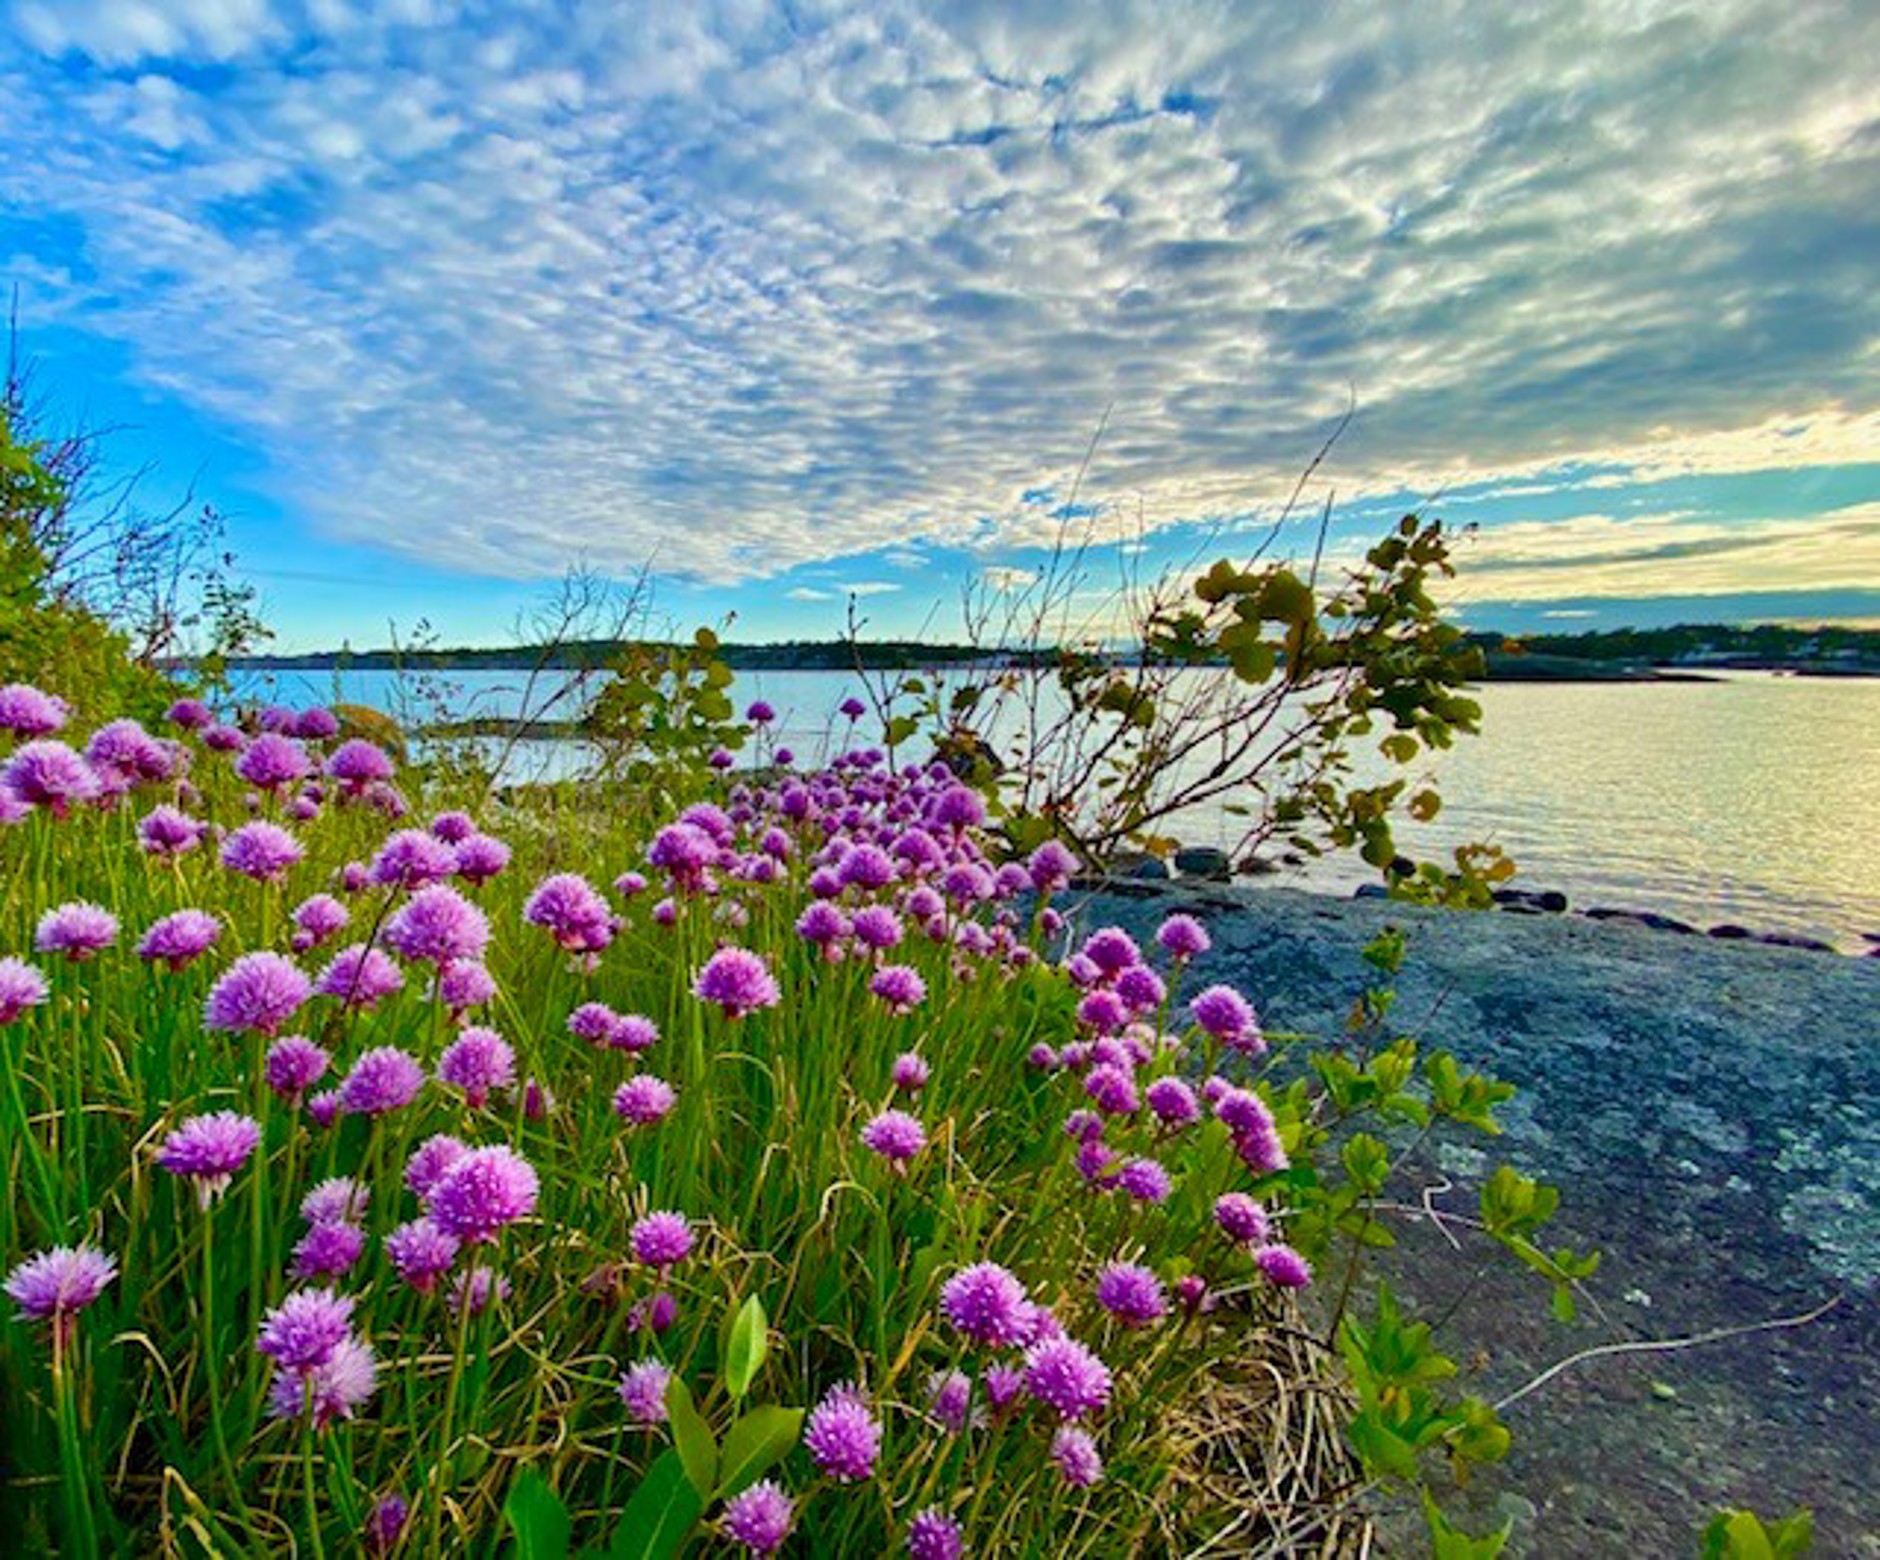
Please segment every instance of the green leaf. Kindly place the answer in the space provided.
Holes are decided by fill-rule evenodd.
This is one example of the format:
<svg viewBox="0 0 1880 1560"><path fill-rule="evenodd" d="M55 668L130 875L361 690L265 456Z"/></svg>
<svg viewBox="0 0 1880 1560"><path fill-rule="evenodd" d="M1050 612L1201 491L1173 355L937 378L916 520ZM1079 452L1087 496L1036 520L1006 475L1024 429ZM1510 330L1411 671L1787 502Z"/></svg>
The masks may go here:
<svg viewBox="0 0 1880 1560"><path fill-rule="evenodd" d="M739 1401L745 1395L766 1358L768 1350L768 1325L765 1310L759 1298L753 1294L740 1308L732 1327L726 1350L725 1367L725 1383L732 1398Z"/></svg>
<svg viewBox="0 0 1880 1560"><path fill-rule="evenodd" d="M609 1549L610 1560L663 1560L677 1553L705 1508L705 1499L692 1484L677 1451L668 1451L655 1461L622 1512Z"/></svg>
<svg viewBox="0 0 1880 1560"><path fill-rule="evenodd" d="M568 1510L537 1469L524 1469L514 1481L504 1502L503 1514L514 1535L516 1560L558 1560L568 1554L571 1534L571 1519Z"/></svg>
<svg viewBox="0 0 1880 1560"><path fill-rule="evenodd" d="M732 1425L726 1436L720 1466L718 1498L728 1499L757 1480L788 1453L797 1441L805 1415L803 1410L766 1405L751 1409Z"/></svg>
<svg viewBox="0 0 1880 1560"><path fill-rule="evenodd" d="M675 1374L668 1382L665 1399L677 1451L687 1477L702 1498L709 1498L715 1486L718 1460L718 1447L709 1426L697 1410L692 1396L683 1379Z"/></svg>
<svg viewBox="0 0 1880 1560"><path fill-rule="evenodd" d="M1500 1555L1512 1531L1512 1519L1497 1532L1477 1538L1452 1525L1425 1489L1422 1493L1422 1505L1431 1541L1431 1551L1436 1560L1490 1560Z"/></svg>

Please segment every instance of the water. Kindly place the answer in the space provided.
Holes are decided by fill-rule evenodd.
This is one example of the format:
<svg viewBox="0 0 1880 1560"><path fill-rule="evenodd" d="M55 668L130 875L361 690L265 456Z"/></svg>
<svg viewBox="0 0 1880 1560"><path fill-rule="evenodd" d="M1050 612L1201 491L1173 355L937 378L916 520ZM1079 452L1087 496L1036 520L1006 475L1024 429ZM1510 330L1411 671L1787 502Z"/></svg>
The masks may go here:
<svg viewBox="0 0 1880 1560"><path fill-rule="evenodd" d="M1497 843L1518 862L1522 886L1564 889L1575 903L1655 910L1703 925L1721 922L1814 935L1859 949L1863 932L1880 933L1880 680L1814 679L1743 673L1702 684L1492 684L1480 689L1485 735L1461 742L1424 771L1439 782L1446 806L1430 825L1400 824L1399 845L1421 857L1474 839ZM525 673L451 671L415 688L387 672L279 673L244 690L298 704L344 699L422 718L450 714L513 715L524 703ZM732 691L739 708L761 696L779 710L777 740L809 763L838 749L845 725L833 708L859 686L854 676L826 672L740 673ZM509 759L508 778L523 780L577 773L587 756L578 743L521 743ZM1260 880L1343 892L1373 875L1356 859L1316 862ZM1233 845L1243 826L1215 806L1179 816L1169 830L1187 843ZM531 705L562 684L557 676L538 683ZM564 703L546 714L574 714Z"/></svg>

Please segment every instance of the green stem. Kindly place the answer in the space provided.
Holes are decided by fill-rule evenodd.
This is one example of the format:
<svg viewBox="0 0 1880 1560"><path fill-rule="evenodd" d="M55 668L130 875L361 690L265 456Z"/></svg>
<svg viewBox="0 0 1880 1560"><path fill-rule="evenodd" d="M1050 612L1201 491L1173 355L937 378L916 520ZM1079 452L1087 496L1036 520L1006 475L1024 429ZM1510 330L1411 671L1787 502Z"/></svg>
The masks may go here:
<svg viewBox="0 0 1880 1560"><path fill-rule="evenodd" d="M54 1318L52 1380L58 1426L61 1471L60 1488L66 1512L67 1537L73 1546L72 1555L88 1560L99 1553L90 1500L90 1486L81 1449L74 1385L67 1367L68 1319L61 1316Z"/></svg>
<svg viewBox="0 0 1880 1560"><path fill-rule="evenodd" d="M304 1489L310 1546L316 1560L324 1560L325 1553L321 1537L314 1471L314 1431L311 1399L312 1389L309 1382L307 1411L303 1431L303 1457Z"/></svg>
<svg viewBox="0 0 1880 1560"><path fill-rule="evenodd" d="M442 1554L442 1525L444 1501L448 1486L454 1417L465 1360L469 1318L473 1303L476 1263L474 1251L465 1271L462 1301L458 1309L456 1335L441 1427L440 1448L436 1471L438 1484L431 1510L430 1554Z"/></svg>

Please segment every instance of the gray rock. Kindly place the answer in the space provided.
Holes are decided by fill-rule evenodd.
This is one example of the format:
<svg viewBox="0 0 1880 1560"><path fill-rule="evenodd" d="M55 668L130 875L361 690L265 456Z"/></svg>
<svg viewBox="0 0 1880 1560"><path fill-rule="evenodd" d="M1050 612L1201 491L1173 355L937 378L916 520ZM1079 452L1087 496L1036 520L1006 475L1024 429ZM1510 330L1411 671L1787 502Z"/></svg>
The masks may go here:
<svg viewBox="0 0 1880 1560"><path fill-rule="evenodd" d="M1709 928L1708 936L1721 940L1748 940L1753 938L1754 934L1746 928L1732 923L1724 923Z"/></svg>
<svg viewBox="0 0 1880 1560"><path fill-rule="evenodd" d="M1174 856L1175 867L1183 876L1223 880L1231 876L1232 864L1227 852L1218 848L1206 846L1191 846L1178 849Z"/></svg>
<svg viewBox="0 0 1880 1560"><path fill-rule="evenodd" d="M1388 898L1388 894L1383 885L1375 883L1362 883L1354 890L1352 897L1357 900L1384 900Z"/></svg>
<svg viewBox="0 0 1880 1560"><path fill-rule="evenodd" d="M1246 876L1263 876L1277 873L1280 869L1279 863L1256 854L1250 854L1239 862L1236 869L1239 874Z"/></svg>
<svg viewBox="0 0 1880 1560"><path fill-rule="evenodd" d="M1766 946L1790 948L1818 952L1836 952L1833 946L1820 940L1801 935L1785 933L1763 933L1755 939Z"/></svg>
<svg viewBox="0 0 1880 1560"><path fill-rule="evenodd" d="M1171 875L1167 864L1159 858L1147 852L1119 852L1110 863L1110 872L1113 876L1131 879L1160 881L1169 879Z"/></svg>

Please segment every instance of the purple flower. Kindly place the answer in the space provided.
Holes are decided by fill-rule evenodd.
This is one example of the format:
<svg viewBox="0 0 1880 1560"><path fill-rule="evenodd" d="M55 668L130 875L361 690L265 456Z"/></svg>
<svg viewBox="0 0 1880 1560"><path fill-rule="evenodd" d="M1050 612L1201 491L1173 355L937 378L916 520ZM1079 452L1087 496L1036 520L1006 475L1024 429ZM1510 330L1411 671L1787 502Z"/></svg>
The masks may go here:
<svg viewBox="0 0 1880 1560"><path fill-rule="evenodd" d="M1099 1304L1125 1327L1140 1327L1161 1319L1167 1313L1167 1300L1161 1281L1152 1270L1139 1264L1117 1262L1108 1266L1099 1277L1095 1292Z"/></svg>
<svg viewBox="0 0 1880 1560"><path fill-rule="evenodd" d="M780 1547L792 1527L793 1507L788 1495L773 1480L765 1479L747 1488L727 1501L720 1524L725 1535L753 1554L770 1555Z"/></svg>
<svg viewBox="0 0 1880 1560"><path fill-rule="evenodd" d="M314 1224L293 1250L293 1269L296 1279L303 1282L339 1278L349 1271L363 1253L365 1242L364 1232L356 1225L338 1221L325 1221Z"/></svg>
<svg viewBox="0 0 1880 1560"><path fill-rule="evenodd" d="M627 1123L638 1126L655 1124L666 1116L675 1106L676 1094L671 1085L651 1074L640 1074L620 1085L613 1098L614 1111Z"/></svg>
<svg viewBox="0 0 1880 1560"><path fill-rule="evenodd" d="M349 1335L339 1341L324 1361L304 1371L277 1371L269 1387L269 1413L274 1418L291 1419L310 1412L314 1428L323 1429L338 1419L348 1419L371 1397L376 1388L377 1363L369 1346Z"/></svg>
<svg viewBox="0 0 1880 1560"><path fill-rule="evenodd" d="M19 1264L6 1279L5 1292L19 1306L19 1319L50 1322L62 1341L69 1339L76 1315L97 1301L105 1286L118 1275L115 1260L83 1243L76 1247L58 1247L38 1253Z"/></svg>
<svg viewBox="0 0 1880 1560"><path fill-rule="evenodd" d="M1039 846L1030 857L1027 864L1027 872L1033 888L1042 895L1052 893L1067 887L1078 866L1077 859L1067 847L1055 840L1048 840Z"/></svg>
<svg viewBox="0 0 1880 1560"><path fill-rule="evenodd" d="M1023 1342L1029 1318L1025 1288L1010 1271L989 1261L967 1267L948 1280L941 1294L941 1307L951 1325L977 1342L994 1346L1007 1346Z"/></svg>
<svg viewBox="0 0 1880 1560"><path fill-rule="evenodd" d="M340 1107L346 1114L379 1115L404 1107L417 1097L425 1081L424 1069L415 1058L397 1047L387 1046L369 1050L358 1057L339 1087Z"/></svg>
<svg viewBox="0 0 1880 1560"><path fill-rule="evenodd" d="M1170 916L1159 927L1156 936L1157 944L1177 962L1185 962L1207 952L1211 946L1211 939L1202 924L1190 915L1178 913Z"/></svg>
<svg viewBox="0 0 1880 1560"><path fill-rule="evenodd" d="M368 868L369 877L373 883L415 889L442 881L458 869L458 855L454 848L422 830L406 829L391 834L379 848Z"/></svg>
<svg viewBox="0 0 1880 1560"><path fill-rule="evenodd" d="M508 864L511 856L510 848L501 840L483 833L474 833L455 843L457 875L473 885L482 883L501 873Z"/></svg>
<svg viewBox="0 0 1880 1560"><path fill-rule="evenodd" d="M898 1169L914 1158L926 1145L926 1136L921 1122L906 1112L891 1109L882 1112L867 1123L861 1131L861 1140L866 1147L888 1160Z"/></svg>
<svg viewBox="0 0 1880 1560"><path fill-rule="evenodd" d="M1067 1337L1050 1338L1032 1346L1025 1355L1025 1389L1035 1399L1054 1409L1063 1420L1072 1421L1106 1406L1113 1385L1110 1371L1100 1358L1081 1343Z"/></svg>
<svg viewBox="0 0 1880 1560"><path fill-rule="evenodd" d="M829 899L817 899L805 908L795 923L795 929L804 939L822 949L826 958L833 959L841 957L837 943L848 931L848 922L840 908Z"/></svg>
<svg viewBox="0 0 1880 1560"><path fill-rule="evenodd" d="M1271 1226L1265 1211L1255 1199L1245 1193L1229 1192L1218 1197L1214 1206L1214 1216L1217 1224L1228 1237L1237 1242L1256 1245L1267 1241Z"/></svg>
<svg viewBox="0 0 1880 1560"><path fill-rule="evenodd" d="M620 1377L619 1394L629 1422L641 1427L650 1427L667 1421L669 1416L665 1403L665 1393L672 1374L664 1364L649 1359L632 1364Z"/></svg>
<svg viewBox="0 0 1880 1560"><path fill-rule="evenodd" d="M345 906L330 894L318 893L303 901L293 912L292 918L299 935L295 944L302 951L325 942L338 933L348 922L350 915Z"/></svg>
<svg viewBox="0 0 1880 1560"><path fill-rule="evenodd" d="M775 1006L780 1000L779 988L763 959L757 954L741 948L727 947L717 950L695 976L693 992L699 999L719 1005L728 1018L735 1019L760 1008Z"/></svg>
<svg viewBox="0 0 1880 1560"><path fill-rule="evenodd" d="M898 945L905 935L901 920L891 909L881 905L869 905L856 911L851 922L851 930L857 942L875 951L882 951Z"/></svg>
<svg viewBox="0 0 1880 1560"><path fill-rule="evenodd" d="M497 987L486 967L479 962L459 961L445 966L441 971L436 982L436 998L443 1002L454 1018L459 1018L470 1009L484 1005L496 995Z"/></svg>
<svg viewBox="0 0 1880 1560"><path fill-rule="evenodd" d="M629 1332L647 1329L656 1335L662 1335L672 1327L677 1318L677 1301L671 1293L661 1290L644 1300L635 1303L628 1309L627 1326Z"/></svg>
<svg viewBox="0 0 1880 1560"><path fill-rule="evenodd" d="M1107 977L1113 978L1126 969L1140 962L1140 952L1134 940L1118 927L1107 927L1093 933L1085 942L1082 952Z"/></svg>
<svg viewBox="0 0 1880 1560"><path fill-rule="evenodd" d="M164 962L173 971L181 968L204 953L216 942L221 930L220 923L213 914L195 909L185 909L164 916L150 926L136 947L137 954L148 962Z"/></svg>
<svg viewBox="0 0 1880 1560"><path fill-rule="evenodd" d="M918 1053L910 1051L897 1056L892 1066L891 1079L895 1087L910 1093L917 1093L926 1085L930 1076L929 1064Z"/></svg>
<svg viewBox="0 0 1880 1560"><path fill-rule="evenodd" d="M369 1010L384 998L398 991L403 985L404 975L395 962L380 949L357 942L336 953L313 982L316 993L341 999L343 1005Z"/></svg>
<svg viewBox="0 0 1880 1560"><path fill-rule="evenodd" d="M171 723L185 730L199 730L209 724L213 718L208 706L198 699L184 698L173 702L166 711L165 718Z"/></svg>
<svg viewBox="0 0 1880 1560"><path fill-rule="evenodd" d="M1076 1014L1079 1023L1101 1035L1110 1035L1122 1028L1129 1018L1129 1009L1119 993L1106 987L1090 990L1079 1002Z"/></svg>
<svg viewBox="0 0 1880 1560"><path fill-rule="evenodd" d="M337 735L340 728L336 716L328 709L316 706L301 711L294 722L293 734L304 740L323 741Z"/></svg>
<svg viewBox="0 0 1880 1560"><path fill-rule="evenodd" d="M221 1110L206 1116L192 1116L168 1136L157 1151L157 1163L171 1174L183 1176L196 1183L196 1198L205 1208L220 1195L235 1172L245 1165L261 1141L261 1125L231 1110Z"/></svg>
<svg viewBox="0 0 1880 1560"><path fill-rule="evenodd" d="M65 817L71 806L96 799L100 791L100 779L78 753L59 741L32 741L17 749L0 772L0 785L26 804L46 807L57 819Z"/></svg>
<svg viewBox="0 0 1880 1560"><path fill-rule="evenodd" d="M1115 1184L1118 1189L1134 1200L1159 1205L1166 1201L1171 1191L1171 1182L1167 1170L1159 1161L1148 1157L1139 1157L1128 1160L1116 1172Z"/></svg>
<svg viewBox="0 0 1880 1560"><path fill-rule="evenodd" d="M440 1082L463 1089L469 1106L480 1109L492 1089L511 1087L516 1079L515 1059L512 1047L494 1030L478 1026L469 1026L445 1049L438 1063L437 1074Z"/></svg>
<svg viewBox="0 0 1880 1560"><path fill-rule="evenodd" d="M305 856L304 848L294 836L279 825L263 820L257 820L246 824L228 834L221 845L220 859L224 867L260 882L278 881Z"/></svg>
<svg viewBox="0 0 1880 1560"><path fill-rule="evenodd" d="M313 768L298 743L289 737L273 732L264 732L251 742L235 764L236 773L251 785L268 791L305 778Z"/></svg>
<svg viewBox="0 0 1880 1560"><path fill-rule="evenodd" d="M174 857L195 849L200 842L205 826L170 804L160 804L138 822L139 845L147 854Z"/></svg>
<svg viewBox="0 0 1880 1560"><path fill-rule="evenodd" d="M636 871L627 871L615 878L613 885L616 892L624 899L630 899L645 891L647 884L646 876Z"/></svg>
<svg viewBox="0 0 1880 1560"><path fill-rule="evenodd" d="M363 1535L363 1541L366 1552L374 1556L388 1555L396 1546L402 1535L409 1516L409 1504L400 1494L391 1493L384 1496L375 1504L367 1518Z"/></svg>
<svg viewBox="0 0 1880 1560"><path fill-rule="evenodd" d="M430 827L432 833L440 839L453 844L459 843L476 832L475 823L468 813L453 810L440 813L433 818Z"/></svg>
<svg viewBox="0 0 1880 1560"><path fill-rule="evenodd" d="M629 1244L634 1260L644 1265L663 1268L673 1265L684 1259L692 1251L694 1239L689 1223L683 1214L672 1211L656 1211L647 1214L634 1223L629 1232Z"/></svg>
<svg viewBox="0 0 1880 1560"><path fill-rule="evenodd" d="M837 868L838 881L847 886L853 886L871 892L883 888L895 880L897 871L894 861L885 851L871 844L862 844L846 852Z"/></svg>
<svg viewBox="0 0 1880 1560"><path fill-rule="evenodd" d="M454 1163L432 1190L429 1200L430 1215L437 1226L467 1244L493 1241L504 1226L533 1212L539 1191L539 1178L527 1161L504 1146L470 1149Z"/></svg>
<svg viewBox="0 0 1880 1560"><path fill-rule="evenodd" d="M1201 1118L1201 1106L1192 1088L1180 1078L1158 1078L1150 1086L1146 1098L1157 1119L1166 1127L1186 1127Z"/></svg>
<svg viewBox="0 0 1880 1560"><path fill-rule="evenodd" d="M118 925L116 918L100 906L87 902L69 902L43 914L36 925L35 946L39 952L63 954L69 962L79 962L112 945L117 937Z"/></svg>
<svg viewBox="0 0 1880 1560"><path fill-rule="evenodd" d="M63 728L71 714L70 706L62 699L29 684L13 683L0 688L0 728L26 738L44 737Z"/></svg>
<svg viewBox="0 0 1880 1560"><path fill-rule="evenodd" d="M876 971L869 983L871 993L882 999L894 1013L908 1013L925 999L926 989L924 981L915 969L906 965L885 965Z"/></svg>
<svg viewBox="0 0 1880 1560"><path fill-rule="evenodd" d="M246 737L238 728L224 723L211 723L201 731L201 740L206 748L219 752L239 752L246 744Z"/></svg>
<svg viewBox="0 0 1880 1560"><path fill-rule="evenodd" d="M996 1365L984 1370L981 1381L989 1404L995 1415L1010 1409L1023 1394L1023 1371L1010 1366Z"/></svg>
<svg viewBox="0 0 1880 1560"><path fill-rule="evenodd" d="M1140 1103L1134 1078L1126 1068L1111 1063L1091 1068L1085 1079L1085 1092L1096 1104L1100 1110L1113 1115L1125 1115L1133 1113Z"/></svg>
<svg viewBox="0 0 1880 1560"><path fill-rule="evenodd" d="M752 702L746 710L746 719L754 725L762 725L770 723L776 718L774 708L767 702L761 699Z"/></svg>
<svg viewBox="0 0 1880 1560"><path fill-rule="evenodd" d="M405 1185L422 1201L426 1202L447 1173L469 1152L469 1147L456 1138L445 1134L436 1134L427 1139L408 1158L404 1176Z"/></svg>
<svg viewBox="0 0 1880 1560"><path fill-rule="evenodd" d="M927 1507L913 1517L907 1532L907 1553L910 1560L960 1560L965 1553L963 1532L959 1524L938 1507Z"/></svg>
<svg viewBox="0 0 1880 1560"><path fill-rule="evenodd" d="M345 789L357 795L372 783L391 781L394 771L391 759L379 748L364 739L354 738L342 743L328 758L324 771L331 778L340 781Z"/></svg>
<svg viewBox="0 0 1880 1560"><path fill-rule="evenodd" d="M18 1019L28 1008L43 1004L49 996L49 987L42 973L34 966L16 957L0 957L0 1024L9 1024Z"/></svg>
<svg viewBox="0 0 1880 1560"><path fill-rule="evenodd" d="M312 1085L325 1075L331 1059L328 1053L303 1035L287 1035L274 1042L266 1055L265 1074L269 1088L289 1103L296 1103Z"/></svg>
<svg viewBox="0 0 1880 1560"><path fill-rule="evenodd" d="M1057 1465L1066 1484L1078 1488L1088 1488L1100 1481L1103 1471L1102 1460L1093 1438L1085 1431L1075 1426L1065 1424L1055 1433L1051 1446L1051 1457Z"/></svg>
<svg viewBox="0 0 1880 1560"><path fill-rule="evenodd" d="M385 944L407 959L431 961L441 966L460 960L481 961L490 941L490 928L484 913L454 889L442 884L422 888L406 901L386 925Z"/></svg>
<svg viewBox="0 0 1880 1560"><path fill-rule="evenodd" d="M802 1438L818 1470L839 1483L858 1482L871 1477L881 1448L883 1429L857 1388L844 1385L831 1390L808 1416Z"/></svg>
<svg viewBox="0 0 1880 1560"><path fill-rule="evenodd" d="M583 877L572 873L552 875L538 885L524 906L524 920L547 929L560 946L571 953L599 953L613 941L613 915L598 892Z"/></svg>
<svg viewBox="0 0 1880 1560"><path fill-rule="evenodd" d="M340 1091L335 1087L313 1094L307 1101L308 1114L315 1126L324 1129L332 1127L340 1115Z"/></svg>
<svg viewBox="0 0 1880 1560"><path fill-rule="evenodd" d="M1204 1031L1232 1049L1254 1052L1266 1049L1253 1009L1237 991L1226 985L1215 985L1201 992L1190 1004L1190 1011L1195 1021Z"/></svg>
<svg viewBox="0 0 1880 1560"><path fill-rule="evenodd" d="M950 1433L957 1434L965 1430L971 1420L971 1379L962 1371L955 1369L930 1374L925 1384L929 1411L934 1420Z"/></svg>
<svg viewBox="0 0 1880 1560"><path fill-rule="evenodd" d="M364 1217L370 1202L370 1188L346 1177L336 1176L318 1182L303 1198L299 1210L302 1218L310 1224L356 1221Z"/></svg>
<svg viewBox="0 0 1880 1560"><path fill-rule="evenodd" d="M256 1344L257 1351L287 1372L305 1373L327 1362L341 1343L351 1336L351 1320L355 1298L318 1288L294 1291L263 1317Z"/></svg>
<svg viewBox="0 0 1880 1560"><path fill-rule="evenodd" d="M1147 966L1138 964L1125 969L1116 976L1114 993L1137 1015L1148 1015L1160 1008L1167 995L1166 987L1160 976Z"/></svg>
<svg viewBox="0 0 1880 1560"><path fill-rule="evenodd" d="M312 991L307 977L291 960L278 953L263 950L245 954L230 965L211 990L205 1008L205 1024L209 1029L234 1032L258 1032L271 1036L305 1003Z"/></svg>
<svg viewBox="0 0 1880 1560"><path fill-rule="evenodd" d="M1258 1246L1253 1253L1255 1263L1270 1282L1281 1288L1296 1289L1307 1287L1312 1282L1312 1270L1306 1259L1290 1246L1279 1243Z"/></svg>
<svg viewBox="0 0 1880 1560"><path fill-rule="evenodd" d="M486 1310L493 1300L500 1302L507 1300L513 1290L509 1280L486 1266L456 1275L446 1298L451 1311L461 1313L467 1308L471 1315L479 1315Z"/></svg>
<svg viewBox="0 0 1880 1560"><path fill-rule="evenodd" d="M852 722L861 718L866 712L866 707L860 699L852 695L843 701L838 707L839 712Z"/></svg>
<svg viewBox="0 0 1880 1560"><path fill-rule="evenodd" d="M952 785L934 797L927 810L927 822L960 831L982 825L985 820L985 804L976 792L964 786Z"/></svg>
<svg viewBox="0 0 1880 1560"><path fill-rule="evenodd" d="M449 1270L460 1248L460 1242L427 1218L421 1218L398 1226L384 1238L384 1251L402 1280L420 1293L430 1293L440 1276Z"/></svg>

